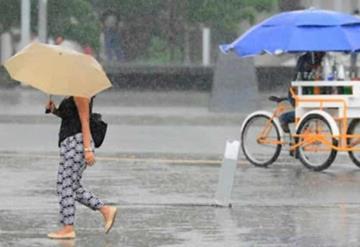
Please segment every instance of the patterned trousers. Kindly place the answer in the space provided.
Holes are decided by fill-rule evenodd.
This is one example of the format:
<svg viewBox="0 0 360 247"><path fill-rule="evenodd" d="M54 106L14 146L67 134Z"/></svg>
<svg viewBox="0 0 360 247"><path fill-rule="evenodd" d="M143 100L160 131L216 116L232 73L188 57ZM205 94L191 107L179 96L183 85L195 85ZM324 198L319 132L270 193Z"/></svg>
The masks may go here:
<svg viewBox="0 0 360 247"><path fill-rule="evenodd" d="M57 193L59 197L60 211L60 222L65 225L73 225L75 218L75 201L76 201L94 210L101 208L105 204L82 186L80 182L82 174L86 167L83 149L83 138L81 133L77 134L69 137L61 142L60 151L60 161L57 180Z"/></svg>

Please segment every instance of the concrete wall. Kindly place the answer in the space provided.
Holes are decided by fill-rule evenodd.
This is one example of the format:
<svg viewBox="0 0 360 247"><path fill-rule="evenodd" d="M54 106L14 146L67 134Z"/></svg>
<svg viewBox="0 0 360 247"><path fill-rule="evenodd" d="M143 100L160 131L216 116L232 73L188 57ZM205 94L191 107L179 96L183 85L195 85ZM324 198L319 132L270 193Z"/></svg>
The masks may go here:
<svg viewBox="0 0 360 247"><path fill-rule="evenodd" d="M112 68L108 68L107 72L115 88L123 89L142 90L184 90L211 91L214 78L214 67L210 67L196 66L197 67L175 66L148 66L126 67L116 69ZM291 67L256 67L256 75L258 83L257 87L259 91L267 91L288 86L294 74L294 69Z"/></svg>
<svg viewBox="0 0 360 247"><path fill-rule="evenodd" d="M198 67L172 66L167 67L165 66L135 66L125 66L117 69L104 67L109 77L113 84L114 89L141 90L173 90L184 91L189 90L210 92L212 89L214 77L214 67L210 67L196 66ZM256 67L257 87L259 91L270 91L279 88L286 87L291 80L293 73L293 68L289 67ZM2 65L0 68L0 87L14 87L20 85L11 79Z"/></svg>
<svg viewBox="0 0 360 247"><path fill-rule="evenodd" d="M124 65L116 67L104 67L115 88L139 90L187 90L210 91L211 89L214 71L213 67L207 66L150 66L146 65L142 66L134 65Z"/></svg>

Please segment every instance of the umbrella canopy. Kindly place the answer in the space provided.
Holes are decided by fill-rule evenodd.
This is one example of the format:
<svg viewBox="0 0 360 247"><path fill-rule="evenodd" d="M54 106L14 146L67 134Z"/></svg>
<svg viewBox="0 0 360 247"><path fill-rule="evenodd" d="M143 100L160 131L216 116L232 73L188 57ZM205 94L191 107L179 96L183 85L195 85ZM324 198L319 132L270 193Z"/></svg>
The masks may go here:
<svg viewBox="0 0 360 247"><path fill-rule="evenodd" d="M220 46L221 50L226 53L232 50L241 57L250 56L265 53L275 54L283 52L290 53L294 52L317 51L352 52L360 50L360 18L340 12L312 9L306 10L284 12L269 18L250 29L232 43Z"/></svg>
<svg viewBox="0 0 360 247"><path fill-rule="evenodd" d="M6 61L4 65L13 79L22 82L40 90L48 94L55 95L66 95L86 97L90 97L107 88L111 87L111 83L107 77L100 64L92 57L72 50L67 48L54 45L43 44L35 42L30 44Z"/></svg>

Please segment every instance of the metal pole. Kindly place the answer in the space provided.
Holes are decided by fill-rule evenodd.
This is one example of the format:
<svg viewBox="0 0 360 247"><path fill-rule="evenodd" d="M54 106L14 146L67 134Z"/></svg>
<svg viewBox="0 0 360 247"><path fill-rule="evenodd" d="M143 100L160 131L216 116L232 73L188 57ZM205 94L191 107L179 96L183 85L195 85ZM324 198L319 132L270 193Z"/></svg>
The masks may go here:
<svg viewBox="0 0 360 247"><path fill-rule="evenodd" d="M31 12L31 0L21 0L21 39L20 48L22 48L28 44L29 42L30 44L30 36Z"/></svg>
<svg viewBox="0 0 360 247"><path fill-rule="evenodd" d="M11 57L12 53L12 43L11 34L8 32L6 32L1 34L1 63L5 62L7 59Z"/></svg>
<svg viewBox="0 0 360 247"><path fill-rule="evenodd" d="M42 42L47 43L47 0L39 0L38 4L39 4L38 24L38 32L39 40Z"/></svg>
<svg viewBox="0 0 360 247"><path fill-rule="evenodd" d="M210 35L210 28L204 27L202 31L202 48L203 46L202 53L202 62L204 66L209 66L210 64L210 49L211 47L210 42L211 44Z"/></svg>
<svg viewBox="0 0 360 247"><path fill-rule="evenodd" d="M185 23L184 38L184 64L189 65L191 63L190 54L190 30L188 25L186 24Z"/></svg>

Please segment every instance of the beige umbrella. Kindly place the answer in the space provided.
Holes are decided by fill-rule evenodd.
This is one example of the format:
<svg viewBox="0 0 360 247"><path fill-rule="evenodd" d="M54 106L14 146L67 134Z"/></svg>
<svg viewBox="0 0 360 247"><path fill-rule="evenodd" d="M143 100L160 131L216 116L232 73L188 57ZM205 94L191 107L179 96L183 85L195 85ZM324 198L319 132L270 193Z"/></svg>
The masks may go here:
<svg viewBox="0 0 360 247"><path fill-rule="evenodd" d="M51 95L80 96L89 98L101 91L107 88L111 87L111 83L107 77L100 64L92 57L61 46L51 45L34 42L30 44L23 49L8 60L4 64L10 75L15 80L20 81Z"/></svg>

